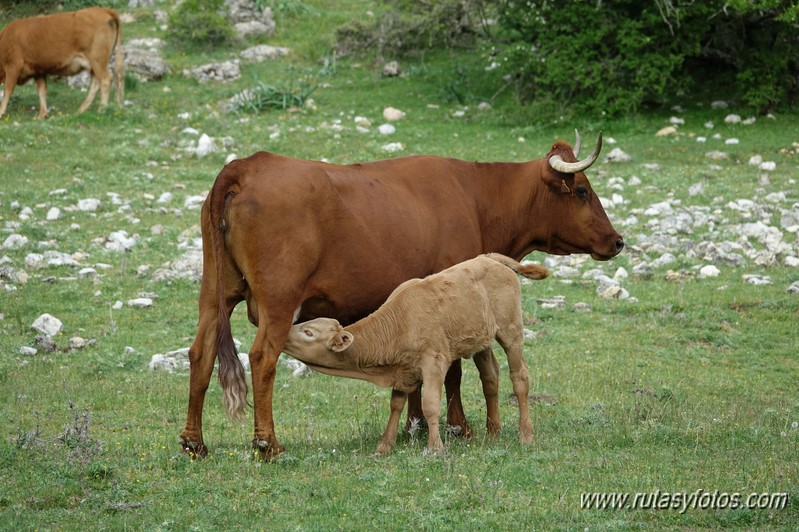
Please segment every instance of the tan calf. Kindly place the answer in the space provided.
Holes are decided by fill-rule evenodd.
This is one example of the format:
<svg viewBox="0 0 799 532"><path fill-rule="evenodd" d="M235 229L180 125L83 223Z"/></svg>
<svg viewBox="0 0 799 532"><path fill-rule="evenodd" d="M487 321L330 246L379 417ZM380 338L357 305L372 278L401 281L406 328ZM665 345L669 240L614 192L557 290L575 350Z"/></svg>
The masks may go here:
<svg viewBox="0 0 799 532"><path fill-rule="evenodd" d="M501 429L498 404L498 369L490 347L495 338L507 354L513 390L519 402L519 426L521 443L532 443L533 430L528 411L528 371L523 355L523 329L519 281L514 272L536 279L546 278L548 271L542 266L524 266L503 255L487 254L461 263L422 279L412 279L401 284L381 307L369 316L345 328L335 319L319 318L292 326L283 351L323 373L366 380L381 386L393 388L388 423L375 452L382 455L389 454L396 440L399 419L408 394L423 384L422 409L429 428L428 449L438 453L444 448L439 429L442 387L447 370L454 361L474 355L480 374L487 405L487 432L493 435Z"/></svg>

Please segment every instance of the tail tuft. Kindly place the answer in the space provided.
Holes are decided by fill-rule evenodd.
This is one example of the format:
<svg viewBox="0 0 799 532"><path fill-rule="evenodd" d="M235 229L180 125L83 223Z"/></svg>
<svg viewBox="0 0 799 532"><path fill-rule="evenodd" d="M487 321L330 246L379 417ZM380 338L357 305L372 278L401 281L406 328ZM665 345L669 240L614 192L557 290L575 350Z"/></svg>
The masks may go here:
<svg viewBox="0 0 799 532"><path fill-rule="evenodd" d="M549 270L543 266L531 264L523 265L511 258L501 254L495 253L490 253L483 255L508 267L518 274L534 280L540 280L549 276Z"/></svg>

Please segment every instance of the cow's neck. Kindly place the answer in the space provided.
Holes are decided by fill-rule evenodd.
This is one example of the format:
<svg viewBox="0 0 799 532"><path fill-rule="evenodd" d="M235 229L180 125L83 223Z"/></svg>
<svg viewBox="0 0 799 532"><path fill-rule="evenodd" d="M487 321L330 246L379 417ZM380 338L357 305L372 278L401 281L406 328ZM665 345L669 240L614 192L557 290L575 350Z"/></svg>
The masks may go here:
<svg viewBox="0 0 799 532"><path fill-rule="evenodd" d="M483 252L497 252L518 260L535 250L547 251L546 247L550 237L547 226L549 216L545 204L541 198L545 185L541 178L544 159L520 163L490 163L477 165L475 174L476 200L483 241Z"/></svg>

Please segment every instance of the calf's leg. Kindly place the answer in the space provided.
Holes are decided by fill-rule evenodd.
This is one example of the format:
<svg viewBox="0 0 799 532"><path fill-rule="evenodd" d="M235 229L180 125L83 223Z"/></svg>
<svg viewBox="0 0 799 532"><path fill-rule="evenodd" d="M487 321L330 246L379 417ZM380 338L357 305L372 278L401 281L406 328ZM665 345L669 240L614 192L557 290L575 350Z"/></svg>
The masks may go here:
<svg viewBox="0 0 799 532"><path fill-rule="evenodd" d="M456 429L454 432L458 435L467 439L473 437L473 432L466 419L460 395L460 386L462 375L461 363L459 359L451 365L444 382L447 399L447 425ZM420 420L425 419L422 407L422 387L408 395L408 410L406 426L406 430L411 429L413 419Z"/></svg>
<svg viewBox="0 0 799 532"><path fill-rule="evenodd" d="M422 398L422 408L428 427L428 443L427 450L436 454L441 454L444 448L440 433L439 422L441 403L441 394L444 378L444 370L435 366L434 362L430 362L422 368L422 375L424 392Z"/></svg>
<svg viewBox="0 0 799 532"><path fill-rule="evenodd" d="M392 394L390 404L390 414L387 426L379 442L375 454L383 456L390 454L395 443L398 431L398 426L400 419L402 410L406 402L407 397L407 393L392 388Z"/></svg>
<svg viewBox="0 0 799 532"><path fill-rule="evenodd" d="M527 400L529 389L529 382L528 369L523 356L523 340L522 325L512 327L511 331L497 336L498 341L506 353L508 361L513 390L519 404L519 421L520 441L524 444L530 444L533 440L533 426L529 416L529 409Z"/></svg>

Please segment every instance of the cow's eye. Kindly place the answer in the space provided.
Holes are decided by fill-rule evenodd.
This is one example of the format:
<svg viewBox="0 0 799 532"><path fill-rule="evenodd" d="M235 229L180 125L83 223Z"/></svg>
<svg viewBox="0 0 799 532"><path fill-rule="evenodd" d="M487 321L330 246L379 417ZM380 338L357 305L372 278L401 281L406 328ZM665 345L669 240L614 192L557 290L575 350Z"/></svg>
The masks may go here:
<svg viewBox="0 0 799 532"><path fill-rule="evenodd" d="M308 337L312 337L314 336L312 331L308 329L306 329L302 331L304 335Z"/></svg>
<svg viewBox="0 0 799 532"><path fill-rule="evenodd" d="M582 199L587 199L589 195L588 189L583 186L579 186L575 188L575 192L578 197Z"/></svg>

